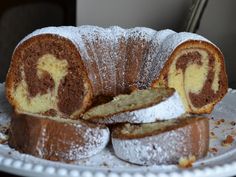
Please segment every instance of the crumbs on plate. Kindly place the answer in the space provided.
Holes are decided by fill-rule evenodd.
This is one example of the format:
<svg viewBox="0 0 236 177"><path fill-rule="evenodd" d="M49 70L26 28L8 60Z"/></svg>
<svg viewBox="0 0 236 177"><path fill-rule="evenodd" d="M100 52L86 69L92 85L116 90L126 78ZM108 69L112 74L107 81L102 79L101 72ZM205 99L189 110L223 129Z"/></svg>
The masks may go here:
<svg viewBox="0 0 236 177"><path fill-rule="evenodd" d="M225 120L223 119L221 119L217 121L216 120L215 125L220 125L220 124L225 122Z"/></svg>
<svg viewBox="0 0 236 177"><path fill-rule="evenodd" d="M217 139L217 137L213 131L211 131L210 134L210 138L215 139Z"/></svg>
<svg viewBox="0 0 236 177"><path fill-rule="evenodd" d="M227 138L226 136L225 140L222 141L221 145L224 146L228 146L232 144L234 140L233 136L231 135L227 135Z"/></svg>
<svg viewBox="0 0 236 177"><path fill-rule="evenodd" d="M235 121L231 121L230 123L233 127L234 125L235 127L236 123Z"/></svg>
<svg viewBox="0 0 236 177"><path fill-rule="evenodd" d="M211 153L215 153L214 154L218 152L218 149L214 147L211 147L211 149L210 147L208 151Z"/></svg>
<svg viewBox="0 0 236 177"><path fill-rule="evenodd" d="M182 157L179 159L178 166L181 168L188 168L192 167L192 164L196 161L196 157L194 155L190 155L187 157Z"/></svg>

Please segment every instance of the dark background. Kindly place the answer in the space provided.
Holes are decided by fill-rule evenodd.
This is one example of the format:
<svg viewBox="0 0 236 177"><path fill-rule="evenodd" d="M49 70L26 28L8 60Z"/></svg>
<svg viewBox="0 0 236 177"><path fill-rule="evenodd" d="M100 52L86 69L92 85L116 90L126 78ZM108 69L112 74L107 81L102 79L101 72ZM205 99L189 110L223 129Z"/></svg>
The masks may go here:
<svg viewBox="0 0 236 177"><path fill-rule="evenodd" d="M0 1L0 83L5 81L6 74L9 66L12 53L14 49L17 44L22 38L36 29L48 26L52 26L71 25L75 26L76 8L76 0L8 0L6 1Z"/></svg>

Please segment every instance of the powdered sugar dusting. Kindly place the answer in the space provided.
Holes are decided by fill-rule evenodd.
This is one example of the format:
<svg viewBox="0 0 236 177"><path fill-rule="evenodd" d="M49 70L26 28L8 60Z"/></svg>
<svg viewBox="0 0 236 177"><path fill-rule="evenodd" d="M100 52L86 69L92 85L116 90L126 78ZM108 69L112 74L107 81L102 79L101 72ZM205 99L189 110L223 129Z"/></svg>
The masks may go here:
<svg viewBox="0 0 236 177"><path fill-rule="evenodd" d="M130 88L137 87L141 89L149 87L151 83L159 77L159 74L168 58L178 45L186 41L191 40L206 41L211 42L199 35L185 32L177 33L171 30L166 30L156 31L152 29L143 27L137 27L129 29L125 29L115 26L107 28L86 25L84 26L76 27L70 26L52 27L48 27L37 30L25 37L18 45L34 36L45 34L51 34L60 37L68 38L77 48L80 54L86 68L87 73L91 81L95 96L100 95L109 95L113 96L118 94L127 92Z"/></svg>
<svg viewBox="0 0 236 177"><path fill-rule="evenodd" d="M70 154L70 158L74 158L74 156L79 157L75 159L87 158L85 157L90 157L102 151L106 146L110 138L110 136L108 128L100 129L102 128L97 127L95 128L87 128L84 134L84 141L86 142L83 147L78 148L77 146L76 151L72 150L74 151L72 153L68 153ZM73 146L76 147L76 145Z"/></svg>
<svg viewBox="0 0 236 177"><path fill-rule="evenodd" d="M20 44L29 39L35 36L41 35L44 34L53 34L58 36L58 37L62 36L61 37L67 38L73 42L75 44L77 44L77 40L76 42L77 37L75 31L79 29L78 28L73 26L62 26L58 27L47 27L35 30L35 31L27 35L26 37L22 39L16 47L17 48Z"/></svg>
<svg viewBox="0 0 236 177"><path fill-rule="evenodd" d="M175 93L161 102L157 104L150 107L137 110L128 112L121 113L107 118L102 118L100 119L98 118L95 120L101 123L109 124L126 122L133 123L148 123L155 122L158 120L165 120L174 119L184 114L185 112L184 106L177 92L175 92Z"/></svg>
<svg viewBox="0 0 236 177"><path fill-rule="evenodd" d="M126 89L135 87L139 87L139 85L145 85L147 84L146 80L145 83L140 83L139 79L139 75L146 57L149 47L149 43L151 39L151 33L155 31L148 28L135 27L137 28L132 28L127 30L126 35L127 37L126 54L125 73L126 85Z"/></svg>
<svg viewBox="0 0 236 177"><path fill-rule="evenodd" d="M115 153L118 157L126 161L131 162L135 164L145 165L162 164L173 163L177 163L179 158L184 156L188 156L191 150L191 146L189 141L191 137L189 126L184 128L173 131L168 132L153 136L137 139L125 139L112 138L112 142Z"/></svg>
<svg viewBox="0 0 236 177"><path fill-rule="evenodd" d="M85 64L86 69L87 67L87 72L91 81L91 82L96 96L96 92L102 89L103 87L102 73L101 72L98 58L93 41L93 40L97 39L95 38L96 36L95 35L99 29L95 28L91 29L91 27L89 26L84 26L80 27L77 33L78 37L78 43L77 45L79 49L81 56Z"/></svg>
<svg viewBox="0 0 236 177"><path fill-rule="evenodd" d="M126 56L126 42L127 44L126 35L126 30L121 28L117 26L112 26L114 27L109 28L111 33L113 37L113 47L111 55L111 62L113 62L115 66L114 65L115 69L113 70L113 74L116 73L115 80L115 86L116 88L115 95L120 94L122 89L125 87L125 76L124 78L125 72L125 64L127 59Z"/></svg>
<svg viewBox="0 0 236 177"><path fill-rule="evenodd" d="M161 67L155 67L157 68L153 69L155 74L154 77L155 78L153 79L158 78L159 74L165 63L169 58L176 48L181 44L187 41L193 40L198 41L204 41L208 42L212 44L210 41L203 37L197 34L185 32L180 32L182 33L175 33L169 34L161 44L160 50L159 51L157 55L158 61L162 64L156 65Z"/></svg>
<svg viewBox="0 0 236 177"><path fill-rule="evenodd" d="M136 84L138 88L147 88L147 81L149 80L148 75L148 74L150 70L151 63L153 59L152 55L152 51L156 49L155 48L158 44L153 42L153 36L155 35L156 31L148 28L139 28L136 30L139 30L141 32L143 40L142 38L142 40L146 41L146 47L147 47L144 51L144 52L141 65L140 70L138 74L137 82Z"/></svg>
<svg viewBox="0 0 236 177"><path fill-rule="evenodd" d="M109 29L100 29L96 35L95 34L96 39L93 41L94 45L94 49L97 55L98 59L98 64L100 71L101 77L103 84L102 94L112 93L116 90L114 87L116 82L115 71L114 61L112 60L111 56L113 44L113 38L111 34L113 33L109 32Z"/></svg>
<svg viewBox="0 0 236 177"><path fill-rule="evenodd" d="M156 44L155 51L154 49L152 56L153 54L153 61L151 63L149 74L148 79L149 77L149 84L154 80L157 78L155 77L160 75L159 74L164 65L168 58L163 57L159 57L162 56L162 45L168 36L175 34L177 33L171 30L167 29L166 30L162 30L155 32L157 33L153 36L154 38L153 43Z"/></svg>
<svg viewBox="0 0 236 177"><path fill-rule="evenodd" d="M39 157L44 158L50 156L54 156L58 157L62 161L72 161L81 159L89 157L96 154L101 151L105 148L109 140L110 136L108 128L102 128L98 126L94 127L91 127L84 123L77 121L77 123L67 122L65 121L63 122L52 120L47 119L48 122L46 124L42 124L40 127L39 137L38 138L35 145L37 154ZM60 130L51 129L51 126L60 128Z"/></svg>

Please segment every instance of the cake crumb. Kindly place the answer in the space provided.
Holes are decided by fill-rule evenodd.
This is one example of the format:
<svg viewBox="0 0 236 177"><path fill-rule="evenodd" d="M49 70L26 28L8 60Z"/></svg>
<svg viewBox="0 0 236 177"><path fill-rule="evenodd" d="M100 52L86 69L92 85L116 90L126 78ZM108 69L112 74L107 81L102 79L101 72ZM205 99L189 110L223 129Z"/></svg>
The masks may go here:
<svg viewBox="0 0 236 177"><path fill-rule="evenodd" d="M224 119L220 119L220 122L223 123L226 121Z"/></svg>
<svg viewBox="0 0 236 177"><path fill-rule="evenodd" d="M220 124L225 122L225 120L223 119L221 119L217 121L216 120L215 125L220 125Z"/></svg>
<svg viewBox="0 0 236 177"><path fill-rule="evenodd" d="M188 168L192 167L192 164L196 161L196 157L194 155L190 155L187 157L181 157L178 162L178 166L181 168Z"/></svg>
<svg viewBox="0 0 236 177"><path fill-rule="evenodd" d="M229 135L227 135L226 139L222 141L221 145L223 146L227 146L232 144L234 140L233 136Z"/></svg>
<svg viewBox="0 0 236 177"><path fill-rule="evenodd" d="M106 167L110 167L109 166L105 161L104 163L103 161L102 166Z"/></svg>
<svg viewBox="0 0 236 177"><path fill-rule="evenodd" d="M235 121L231 121L230 123L233 127L234 125L235 127L236 123Z"/></svg>
<svg viewBox="0 0 236 177"><path fill-rule="evenodd" d="M215 153L214 154L218 152L218 149L214 147L210 148L209 147L209 152L211 153Z"/></svg>
<svg viewBox="0 0 236 177"><path fill-rule="evenodd" d="M214 139L218 138L217 137L214 132L210 132L210 138Z"/></svg>

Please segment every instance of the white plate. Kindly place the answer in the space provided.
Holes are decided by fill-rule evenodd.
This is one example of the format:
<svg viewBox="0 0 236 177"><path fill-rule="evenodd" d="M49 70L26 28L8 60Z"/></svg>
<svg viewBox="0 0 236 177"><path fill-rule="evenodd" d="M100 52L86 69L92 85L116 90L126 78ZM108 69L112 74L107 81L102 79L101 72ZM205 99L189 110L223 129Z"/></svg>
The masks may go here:
<svg viewBox="0 0 236 177"><path fill-rule="evenodd" d="M236 175L236 141L227 147L220 145L227 135L231 135L236 138L236 126L232 125L232 121L236 121L236 90L229 89L228 93L225 97L215 108L213 112L209 117L209 118L213 117L215 119L210 119L210 126L211 132L214 132L215 136L212 136L210 140L210 148L216 148L217 152L213 153L209 152L205 158L194 163L192 168L185 169L181 169L174 165L152 166L147 167L134 165L124 162L116 158L113 153L112 148L108 147L100 153L90 158L78 161L73 164L67 164L40 159L32 156L20 153L12 149L7 145L0 145L0 170L10 173L21 175L46 177L47 176L90 177L103 177L107 176L112 177L168 177L166 176L175 177L187 177L192 176L196 177L209 176L216 177ZM6 100L4 94L4 85L0 83L0 124L3 125L9 123L10 117L11 109ZM224 122L216 123L224 117Z"/></svg>

